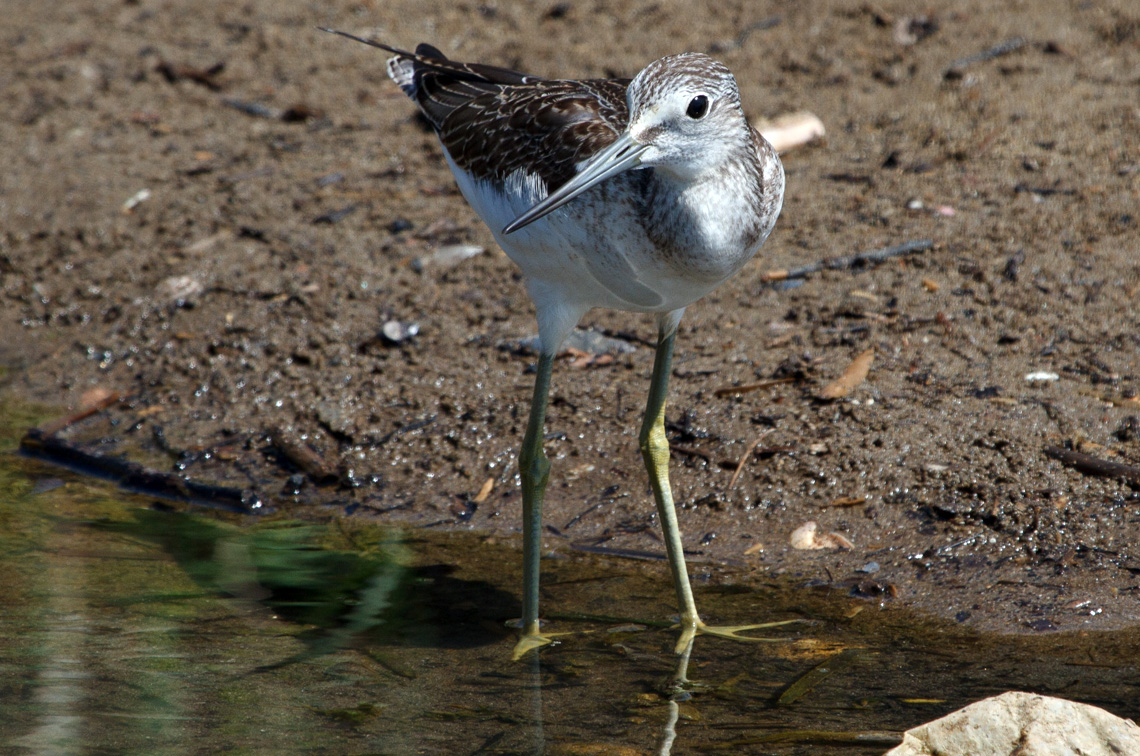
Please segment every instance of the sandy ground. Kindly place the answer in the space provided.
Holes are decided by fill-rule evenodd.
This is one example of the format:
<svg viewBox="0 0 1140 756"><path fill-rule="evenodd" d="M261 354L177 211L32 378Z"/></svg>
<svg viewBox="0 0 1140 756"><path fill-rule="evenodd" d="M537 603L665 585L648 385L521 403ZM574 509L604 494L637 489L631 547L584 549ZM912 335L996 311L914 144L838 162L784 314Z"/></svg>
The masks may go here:
<svg viewBox="0 0 1140 756"><path fill-rule="evenodd" d="M810 109L828 126L826 139L786 154L787 202L773 238L739 276L690 310L681 325L669 412L675 489L687 544L698 560L744 565L744 581L782 575L913 606L983 629L1026 631L1119 627L1140 619L1140 503L1137 479L1092 475L1046 455L1046 447L1069 448L1118 465L1140 465L1140 221L1140 10L1131 2L962 3L915 18L912 2L722 2L701 13L675 0L619 3L285 2L10 2L0 34L0 324L0 389L8 400L77 408L102 389L128 398L68 431L72 440L198 481L250 488L278 512L369 517L397 524L517 533L521 508L514 461L530 397L533 355L519 345L536 331L518 273L459 195L433 136L385 74L381 52L316 30L325 25L407 46L429 40L450 55L555 76L631 75L664 53L710 50L736 73L751 118ZM653 356L649 318L596 311L582 325L630 346L610 360L570 355L556 366L548 431L555 470L547 504L548 546L662 551L635 437ZM932 249L875 266L819 272L792 289L766 283L765 272L926 238ZM820 401L820 390L868 348L877 355L868 378L844 399ZM809 521L850 541L851 549L794 550L791 533ZM333 473L323 484L288 460L281 438L308 445ZM438 259L458 244L486 250L455 264ZM717 391L783 377L795 380L746 393ZM1013 39L1005 55L968 59Z"/></svg>

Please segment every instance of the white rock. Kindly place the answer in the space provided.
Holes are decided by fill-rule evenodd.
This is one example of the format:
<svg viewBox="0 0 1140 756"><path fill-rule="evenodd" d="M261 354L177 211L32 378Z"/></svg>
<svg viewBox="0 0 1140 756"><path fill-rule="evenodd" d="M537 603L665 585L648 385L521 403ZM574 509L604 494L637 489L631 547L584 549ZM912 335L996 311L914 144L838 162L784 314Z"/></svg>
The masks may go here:
<svg viewBox="0 0 1140 756"><path fill-rule="evenodd" d="M428 255L415 258L411 263L414 271L421 273L428 267L432 266L445 269L454 267L469 258L482 254L485 250L481 246L465 244L454 244L441 247Z"/></svg>
<svg viewBox="0 0 1140 756"><path fill-rule="evenodd" d="M1116 756L1140 754L1140 728L1132 721L1117 717L1100 708L1067 700L1022 692L1009 692L975 703L939 719L906 732L902 743L884 756Z"/></svg>
<svg viewBox="0 0 1140 756"><path fill-rule="evenodd" d="M172 304L179 307L192 304L205 289L203 282L192 275L179 275L166 278L159 283L155 290L155 297L158 302L165 304Z"/></svg>

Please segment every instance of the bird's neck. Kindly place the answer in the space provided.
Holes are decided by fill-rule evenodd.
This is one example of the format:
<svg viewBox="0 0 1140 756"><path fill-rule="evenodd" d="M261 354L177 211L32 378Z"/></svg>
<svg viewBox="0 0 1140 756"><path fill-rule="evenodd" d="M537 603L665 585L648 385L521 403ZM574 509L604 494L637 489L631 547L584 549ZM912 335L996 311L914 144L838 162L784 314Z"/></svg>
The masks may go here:
<svg viewBox="0 0 1140 756"><path fill-rule="evenodd" d="M649 210L657 216L658 222L666 226L681 225L709 238L707 242L693 241L704 246L733 246L731 227L749 225L755 214L753 199L760 191L763 177L759 165L747 154L733 154L695 175L685 176L655 168L650 191L652 199Z"/></svg>
<svg viewBox="0 0 1140 756"><path fill-rule="evenodd" d="M644 209L648 217L647 232L663 254L688 259L708 270L692 271L693 275L705 274L714 278L724 278L739 269L764 241L771 230L781 205L783 189L783 172L778 160L766 143L760 143L755 150L737 150L696 177L686 179L658 168L647 177Z"/></svg>

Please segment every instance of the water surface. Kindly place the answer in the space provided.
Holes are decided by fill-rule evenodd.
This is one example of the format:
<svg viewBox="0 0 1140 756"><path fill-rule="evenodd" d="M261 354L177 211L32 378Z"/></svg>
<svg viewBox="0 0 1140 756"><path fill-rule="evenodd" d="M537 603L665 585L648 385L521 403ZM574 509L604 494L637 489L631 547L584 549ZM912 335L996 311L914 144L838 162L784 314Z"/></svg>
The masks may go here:
<svg viewBox="0 0 1140 756"><path fill-rule="evenodd" d="M685 661L671 654L676 632L654 624L673 613L665 565L573 555L544 560L543 602L553 630L571 632L536 660L510 662L513 635L503 621L518 614L519 555L514 546L476 535L393 531L330 511L308 523L194 511L124 493L105 484L7 452L0 455L0 747L5 753L458 754L711 754L883 753L896 733L986 696L1016 688L1094 703L1125 717L1140 714L1137 634L988 637L865 600L787 584L743 588L694 566L699 602L707 616L725 622L800 620L770 632L782 642L746 644L701 637ZM32 419L9 411L8 449L17 426Z"/></svg>

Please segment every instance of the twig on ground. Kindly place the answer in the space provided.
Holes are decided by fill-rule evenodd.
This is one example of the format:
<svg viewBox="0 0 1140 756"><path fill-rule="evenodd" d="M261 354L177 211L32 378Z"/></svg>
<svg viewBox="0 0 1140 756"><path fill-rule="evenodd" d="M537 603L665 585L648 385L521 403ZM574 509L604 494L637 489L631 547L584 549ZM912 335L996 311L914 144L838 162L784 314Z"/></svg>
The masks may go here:
<svg viewBox="0 0 1140 756"><path fill-rule="evenodd" d="M752 456L762 440L775 429L769 429L759 434L755 440L741 457L731 478L725 490L733 488L747 462Z"/></svg>
<svg viewBox="0 0 1140 756"><path fill-rule="evenodd" d="M953 61L946 70L944 76L951 79L962 77L964 69L974 64L987 61L1013 52L1024 46L1028 42L1024 37L1018 36L1005 41L983 51Z"/></svg>
<svg viewBox="0 0 1140 756"><path fill-rule="evenodd" d="M712 460L710 455L697 449L691 447L670 443L669 446L670 450L689 456L701 457L706 462L711 464Z"/></svg>
<svg viewBox="0 0 1140 756"><path fill-rule="evenodd" d="M270 429L269 434L271 444L291 463L306 474L317 483L329 482L338 478L337 467L292 434L288 433L279 425Z"/></svg>
<svg viewBox="0 0 1140 756"><path fill-rule="evenodd" d="M119 401L121 397L118 392L110 392L71 415L45 423L38 428L39 432L45 435L52 435L73 425L97 413Z"/></svg>
<svg viewBox="0 0 1140 756"><path fill-rule="evenodd" d="M781 707L790 705L800 700L806 695L817 685L836 671L846 666L856 659L866 654L864 650L856 648L848 648L828 658L791 683L777 699L776 705Z"/></svg>
<svg viewBox="0 0 1140 756"><path fill-rule="evenodd" d="M1132 484L1140 484L1140 467L1106 460L1079 452L1058 447L1049 446L1044 448L1045 455L1079 471L1083 473L1102 477L1121 478Z"/></svg>
<svg viewBox="0 0 1140 756"><path fill-rule="evenodd" d="M744 394L782 384L795 382L796 378L791 377L772 379L763 381L756 383L737 386L727 386L714 390L714 396L720 398Z"/></svg>
<svg viewBox="0 0 1140 756"><path fill-rule="evenodd" d="M813 264L790 270L781 270L769 271L762 276L762 281L771 282L802 278L826 269L848 269L864 264L881 262L894 257L926 251L933 247L933 242L930 238L906 242L902 244L843 257L823 259Z"/></svg>
<svg viewBox="0 0 1140 756"><path fill-rule="evenodd" d="M20 450L30 456L77 471L82 474L109 479L124 489L150 496L219 508L247 514L261 507L263 503L254 491L194 482L175 474L158 472L116 457L91 453L53 434L47 434L35 427L27 432L20 443Z"/></svg>

